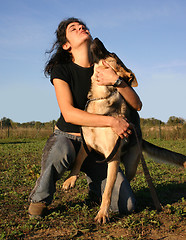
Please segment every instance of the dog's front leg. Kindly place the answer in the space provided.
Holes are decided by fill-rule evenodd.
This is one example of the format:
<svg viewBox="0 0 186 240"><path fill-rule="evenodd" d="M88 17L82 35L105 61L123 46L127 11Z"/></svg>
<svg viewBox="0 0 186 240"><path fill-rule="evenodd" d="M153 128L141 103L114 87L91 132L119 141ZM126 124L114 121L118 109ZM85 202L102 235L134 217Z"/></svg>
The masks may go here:
<svg viewBox="0 0 186 240"><path fill-rule="evenodd" d="M77 180L78 176L79 175L82 164L87 156L87 154L84 149L83 144L82 144L79 152L76 159L75 160L73 167L70 174L69 175L66 180L63 184L63 190L69 190L67 189L72 188L74 187Z"/></svg>
<svg viewBox="0 0 186 240"><path fill-rule="evenodd" d="M98 221L96 222L105 224L108 219L109 221L109 209L111 202L111 198L112 192L116 179L118 171L119 163L121 161L117 160L120 158L115 158L110 162L108 164L107 177L106 184L104 192L102 196L102 200L100 208L98 213L96 217L95 216L95 221Z"/></svg>

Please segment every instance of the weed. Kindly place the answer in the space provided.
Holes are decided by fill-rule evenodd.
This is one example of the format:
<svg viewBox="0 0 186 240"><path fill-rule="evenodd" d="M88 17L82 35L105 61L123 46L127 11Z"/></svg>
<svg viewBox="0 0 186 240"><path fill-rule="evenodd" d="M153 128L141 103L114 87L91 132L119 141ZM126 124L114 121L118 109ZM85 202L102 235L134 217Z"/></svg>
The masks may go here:
<svg viewBox="0 0 186 240"><path fill-rule="evenodd" d="M45 218L38 220L28 218L27 210L29 204L27 199L40 173L40 161L43 148L47 139L22 139L0 139L0 202L1 206L0 213L0 227L1 225L0 239L123 239L127 240L132 239L153 239L152 234L154 230L156 237L160 239L167 235L174 237L179 235L184 236L186 198L185 191L185 174L182 169L172 166L152 162L151 159L147 159L147 164L155 185L159 199L163 206L162 212L157 212L154 208L149 189L145 180L141 164L139 165L136 177L131 181L131 185L137 200L137 208L135 212L126 216L121 216L117 214L111 213L110 222L105 225L99 225L94 222L94 218L99 208L99 205L91 203L88 197L88 188L85 176L81 173L75 188L67 193L62 190L62 185L64 180L68 175L68 171L62 179L57 182L57 191L53 202L49 208L49 213ZM154 138L151 142L181 153L186 154L185 141L159 141Z"/></svg>

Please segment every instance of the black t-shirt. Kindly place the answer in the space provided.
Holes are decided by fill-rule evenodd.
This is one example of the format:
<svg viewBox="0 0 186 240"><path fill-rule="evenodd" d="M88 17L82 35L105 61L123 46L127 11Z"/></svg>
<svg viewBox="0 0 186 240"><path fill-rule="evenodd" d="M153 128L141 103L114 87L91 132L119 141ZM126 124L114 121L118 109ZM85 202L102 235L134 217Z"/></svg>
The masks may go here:
<svg viewBox="0 0 186 240"><path fill-rule="evenodd" d="M91 77L93 73L93 67L88 68L84 68L72 62L65 64L56 64L53 69L51 75L51 82L53 85L53 79L57 78L62 80L68 83L72 92L74 107L84 110L87 100L87 95L89 91L91 83ZM69 123L66 122L63 117L61 113L59 119L58 119L56 124L58 128L62 131L67 132L72 132L79 133L80 131L80 126ZM130 121L134 124L135 124L137 132L137 135L141 137L140 120L138 112L131 107L129 106L131 110L130 111ZM136 138L134 133L128 138L130 139L129 143L133 144L136 142Z"/></svg>
<svg viewBox="0 0 186 240"><path fill-rule="evenodd" d="M74 106L75 107L79 109L84 110L86 102L87 102L87 95L90 88L91 82L91 77L93 73L93 67L85 68L78 65L72 62L65 64L56 64L53 68L51 75L51 82L53 85L53 79L57 78L62 80L68 83L70 87L72 94ZM56 124L58 128L62 131L67 132L73 132L77 133L80 132L80 126L79 126L72 124L66 122L63 117L61 113L59 118Z"/></svg>

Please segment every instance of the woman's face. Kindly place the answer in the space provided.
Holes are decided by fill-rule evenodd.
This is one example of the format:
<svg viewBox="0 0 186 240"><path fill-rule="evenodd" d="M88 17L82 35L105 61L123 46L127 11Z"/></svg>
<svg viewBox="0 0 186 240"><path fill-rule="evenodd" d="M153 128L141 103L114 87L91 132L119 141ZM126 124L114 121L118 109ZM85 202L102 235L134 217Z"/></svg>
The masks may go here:
<svg viewBox="0 0 186 240"><path fill-rule="evenodd" d="M79 46L85 42L89 42L93 39L92 38L88 29L83 25L77 22L72 22L74 23L70 23L67 27L66 32L67 43L64 44L63 47L66 50L74 49L79 47Z"/></svg>

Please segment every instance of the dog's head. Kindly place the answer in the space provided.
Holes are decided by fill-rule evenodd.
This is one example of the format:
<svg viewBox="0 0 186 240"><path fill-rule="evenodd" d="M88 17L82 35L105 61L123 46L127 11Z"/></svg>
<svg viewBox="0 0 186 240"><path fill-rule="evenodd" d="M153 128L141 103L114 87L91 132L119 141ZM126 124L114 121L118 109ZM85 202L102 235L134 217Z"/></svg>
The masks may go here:
<svg viewBox="0 0 186 240"><path fill-rule="evenodd" d="M98 63L101 59L105 59L110 56L110 52L106 49L102 42L97 38L95 38L91 44L90 49L92 55L93 61L93 63Z"/></svg>
<svg viewBox="0 0 186 240"><path fill-rule="evenodd" d="M122 77L128 81L128 84L132 86L133 87L137 87L138 85L135 75L133 74L131 70L126 67L123 62L119 59L115 53L112 53L107 50L102 42L97 38L95 38L91 44L90 49L93 61L93 63L99 63L101 59L102 60L105 60L115 71L120 77Z"/></svg>

